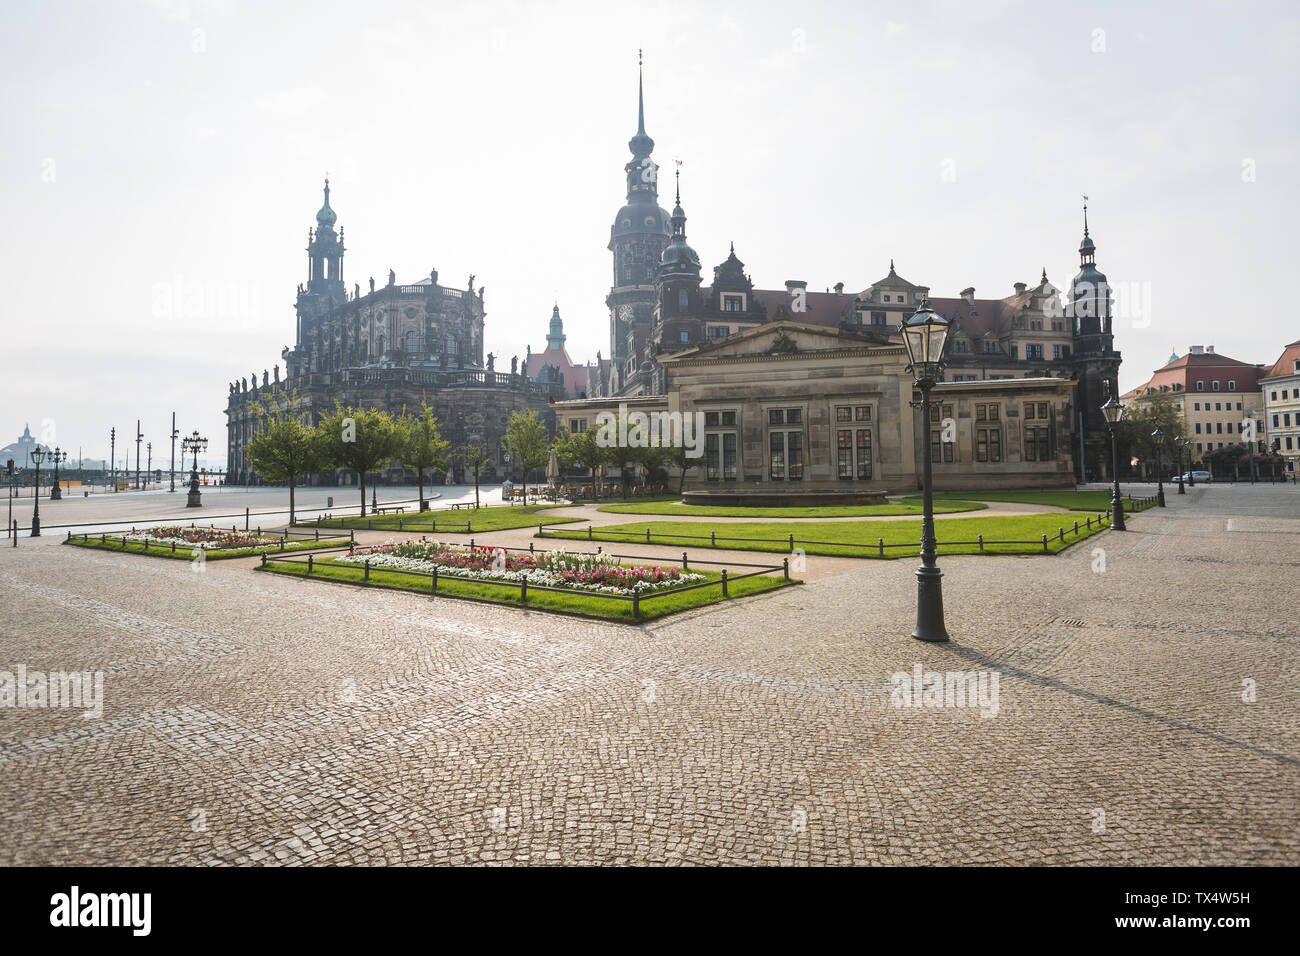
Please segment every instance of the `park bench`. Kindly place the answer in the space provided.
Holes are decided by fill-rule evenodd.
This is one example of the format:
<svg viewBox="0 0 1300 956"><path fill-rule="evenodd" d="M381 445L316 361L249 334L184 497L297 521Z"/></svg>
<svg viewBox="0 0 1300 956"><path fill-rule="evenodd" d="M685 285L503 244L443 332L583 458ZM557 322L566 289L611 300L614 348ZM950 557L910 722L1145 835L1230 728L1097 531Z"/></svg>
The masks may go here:
<svg viewBox="0 0 1300 956"><path fill-rule="evenodd" d="M406 510L405 506L379 506L374 509L378 514L404 513Z"/></svg>

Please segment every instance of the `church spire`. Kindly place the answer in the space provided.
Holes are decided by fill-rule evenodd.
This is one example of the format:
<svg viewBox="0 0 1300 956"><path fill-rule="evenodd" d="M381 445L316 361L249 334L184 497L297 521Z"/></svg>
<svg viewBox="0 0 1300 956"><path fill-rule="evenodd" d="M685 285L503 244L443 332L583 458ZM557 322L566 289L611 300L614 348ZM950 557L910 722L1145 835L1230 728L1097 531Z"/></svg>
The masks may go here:
<svg viewBox="0 0 1300 956"><path fill-rule="evenodd" d="M563 329L563 323L556 303L553 307L553 312L550 321L547 339L547 350L563 350L566 338Z"/></svg>
<svg viewBox="0 0 1300 956"><path fill-rule="evenodd" d="M636 133L629 142L629 148L633 155L634 162L645 164L654 148L654 140L647 135L645 128L644 113L643 60L642 51L638 50L638 128Z"/></svg>

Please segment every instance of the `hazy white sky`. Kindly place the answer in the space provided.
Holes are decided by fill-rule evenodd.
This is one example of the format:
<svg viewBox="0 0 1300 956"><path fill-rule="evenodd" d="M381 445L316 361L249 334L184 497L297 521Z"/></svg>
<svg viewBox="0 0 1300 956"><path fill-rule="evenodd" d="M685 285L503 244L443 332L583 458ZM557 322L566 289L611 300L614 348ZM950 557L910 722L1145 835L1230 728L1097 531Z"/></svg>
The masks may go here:
<svg viewBox="0 0 1300 956"><path fill-rule="evenodd" d="M77 3L4 1L0 34L3 317L0 446L14 439L24 424L88 458L107 457L110 425L129 435L137 418L164 461L172 410L183 433L197 428L213 440L209 458L223 462L227 382L271 366L294 335L293 301L326 170L348 246L346 281L415 281L437 267L442 281L461 288L472 271L486 288L488 349L506 358L543 345L553 297L558 298L575 361L607 351L608 227L623 200L626 142L635 130L636 51L645 48L647 128L666 173L680 157L689 239L710 269L733 241L759 287L779 287L790 278L857 291L885 274L892 256L902 276L949 296L972 284L981 298L1011 294L1013 281L1034 282L1043 266L1059 287L1077 270L1081 193L1087 193L1099 264L1128 303L1116 329L1124 389L1139 383L1174 350L1205 343L1246 362L1271 362L1300 331L1285 303L1297 256L1297 67L1300 21L1295 3L1030 3L965 0L913 3L453 3L125 0Z"/></svg>

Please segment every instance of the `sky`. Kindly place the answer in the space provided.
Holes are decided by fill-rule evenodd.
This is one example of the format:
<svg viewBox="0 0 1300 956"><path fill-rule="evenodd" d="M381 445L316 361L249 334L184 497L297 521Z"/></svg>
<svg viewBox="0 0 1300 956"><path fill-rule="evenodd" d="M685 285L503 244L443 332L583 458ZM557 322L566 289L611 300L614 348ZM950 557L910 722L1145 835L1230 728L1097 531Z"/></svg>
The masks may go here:
<svg viewBox="0 0 1300 956"><path fill-rule="evenodd" d="M636 130L637 50L644 50L646 123L665 176L679 158L688 236L708 270L726 257L731 240L759 288L781 288L788 278L858 291L886 275L892 257L900 275L943 296L1003 297L1045 271L1059 288L1077 271L1083 194L1100 265L1116 290L1122 390L1141 383L1175 351L1202 344L1249 363L1272 363L1300 329L1274 287L1294 274L1297 249L1299 12L1295 3L767 2L722 3L256 2L249 0L110 0L78 3L6 0L0 13L0 204L0 269L7 291L0 299L0 446L14 440L27 422L39 439L94 459L107 458L110 426L129 436L136 422L165 460L172 411L181 430L210 437L209 461L224 462L227 383L271 367L294 336L294 290L306 277L306 245L326 173L348 249L343 272L351 282L417 281L437 267L442 283L462 289L470 272L486 290L486 350L505 358L543 347L552 304L558 301L575 361L608 355L609 225L624 200L627 141Z"/></svg>

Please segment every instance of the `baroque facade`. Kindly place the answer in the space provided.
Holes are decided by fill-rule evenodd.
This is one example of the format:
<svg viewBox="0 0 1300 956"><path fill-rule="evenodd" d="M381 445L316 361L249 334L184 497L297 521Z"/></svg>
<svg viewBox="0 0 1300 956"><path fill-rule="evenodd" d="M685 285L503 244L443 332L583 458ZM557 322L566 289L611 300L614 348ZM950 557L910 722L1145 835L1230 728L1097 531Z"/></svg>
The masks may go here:
<svg viewBox="0 0 1300 956"><path fill-rule="evenodd" d="M853 293L841 282L823 292L810 291L805 280L787 280L783 289L757 289L732 245L728 257L712 270L712 284L704 286L700 256L688 243L679 183L671 215L658 204L658 168L652 157L654 142L645 131L644 82L639 80L637 132L628 143L632 156L624 168L627 189L626 202L616 215L610 239L614 276L609 295L610 358L590 366L588 395L595 397L659 396L667 393L666 357L770 322L786 320L831 328L896 333L903 320L925 302L955 322L946 380L960 382L1052 377L1075 381L1070 407L1060 413L1073 450L1077 478L1104 478L1109 451L1101 405L1118 391L1119 352L1114 349L1110 285L1096 263L1096 244L1090 234L1085 203L1079 269L1064 294L1048 280L1045 268L1037 285L1015 282L1010 296L979 300L972 286L955 298L931 297L930 288L900 277L892 261L887 276Z"/></svg>
<svg viewBox="0 0 1300 956"><path fill-rule="evenodd" d="M475 288L472 274L463 290L440 284L437 270L411 284L399 284L393 271L379 288L370 277L366 291L356 282L350 294L344 280L344 234L334 229L337 217L330 205L330 187L326 179L323 204L308 235L307 281L297 289L295 345L281 351L287 375L267 372L228 384L228 480L242 485L256 481L244 454L244 444L256 433L262 401L294 396L309 423L336 405L416 413L426 400L440 419L444 435L454 446L479 445L490 459L482 474L489 481L508 474L503 437L511 412L534 410L551 426L550 401L564 396L560 382L535 381L514 357L508 371L496 369L496 356L484 353L484 287ZM412 477L396 465L385 472L390 481ZM341 473L317 479L332 483L354 480L352 476Z"/></svg>

